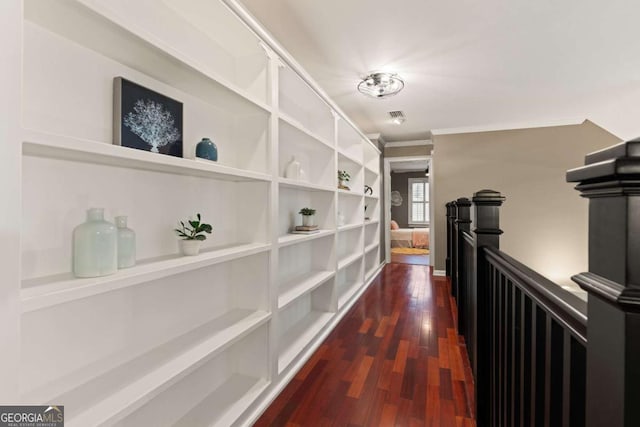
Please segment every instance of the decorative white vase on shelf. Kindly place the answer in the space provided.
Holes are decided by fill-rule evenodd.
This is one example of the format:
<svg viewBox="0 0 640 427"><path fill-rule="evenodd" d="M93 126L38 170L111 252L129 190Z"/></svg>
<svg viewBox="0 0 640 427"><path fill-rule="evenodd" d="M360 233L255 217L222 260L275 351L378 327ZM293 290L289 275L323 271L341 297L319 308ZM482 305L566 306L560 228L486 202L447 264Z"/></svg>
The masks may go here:
<svg viewBox="0 0 640 427"><path fill-rule="evenodd" d="M134 266L136 262L136 236L134 231L127 227L127 216L116 216L115 220L117 228L117 243L118 269L128 268Z"/></svg>
<svg viewBox="0 0 640 427"><path fill-rule="evenodd" d="M315 215L304 215L302 216L303 220L303 226L311 226L315 225L314 223L314 219Z"/></svg>
<svg viewBox="0 0 640 427"><path fill-rule="evenodd" d="M202 241L198 240L180 240L180 249L182 254L186 256L194 256L199 254L200 249Z"/></svg>
<svg viewBox="0 0 640 427"><path fill-rule="evenodd" d="M286 167L285 172L285 178L298 180L300 179L301 171L301 166L300 164L296 159L294 155L291 160Z"/></svg>
<svg viewBox="0 0 640 427"><path fill-rule="evenodd" d="M115 225L104 220L104 209L100 208L92 208L87 211L87 218L86 222L77 226L73 232L73 274L77 277L83 278L104 276L112 274L116 272L118 263L117 252L117 231Z"/></svg>

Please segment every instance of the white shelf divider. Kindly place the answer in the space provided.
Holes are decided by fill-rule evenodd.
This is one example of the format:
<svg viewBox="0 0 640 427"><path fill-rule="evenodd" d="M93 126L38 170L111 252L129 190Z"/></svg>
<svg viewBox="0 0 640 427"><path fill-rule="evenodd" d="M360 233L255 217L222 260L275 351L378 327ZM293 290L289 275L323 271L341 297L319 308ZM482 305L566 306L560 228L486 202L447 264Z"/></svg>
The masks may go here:
<svg viewBox="0 0 640 427"><path fill-rule="evenodd" d="M230 345L269 320L271 316L268 312L235 309L145 354L98 377L63 395L66 403L69 407L84 408L66 422L72 427L83 427L89 425L100 425L114 423L131 413L200 366L203 362L213 357ZM83 404L85 399L90 399L97 394L104 394L105 397L87 405Z"/></svg>
<svg viewBox="0 0 640 427"><path fill-rule="evenodd" d="M379 242L375 242L369 245L365 248L365 253L367 253L374 249L378 246L379 246Z"/></svg>
<svg viewBox="0 0 640 427"><path fill-rule="evenodd" d="M338 302L338 308L341 309L359 290L362 287L363 283L362 281L357 281L349 284L348 289L344 294L339 297Z"/></svg>
<svg viewBox="0 0 640 427"><path fill-rule="evenodd" d="M282 338L280 346L280 354L278 360L278 371L282 372L308 344L312 342L314 337L328 324L334 314L327 312L311 311L303 320L292 326Z"/></svg>
<svg viewBox="0 0 640 427"><path fill-rule="evenodd" d="M365 195L365 198L374 200L378 200L379 198L379 196Z"/></svg>
<svg viewBox="0 0 640 427"><path fill-rule="evenodd" d="M257 378L238 374L234 374L188 413L175 423L175 427L224 427L232 425L244 411L268 386L269 382L262 378Z"/></svg>
<svg viewBox="0 0 640 427"><path fill-rule="evenodd" d="M188 256L174 255L157 259L139 261L137 265L128 269L120 270L112 275L95 278L74 278L70 273L27 280L23 281L20 294L23 312L28 312L116 290L192 270L264 252L271 248L271 244L259 243L245 244L205 251L196 256Z"/></svg>
<svg viewBox="0 0 640 427"><path fill-rule="evenodd" d="M348 266L362 258L363 254L362 252L358 251L357 252L343 259L338 262L338 270L340 270Z"/></svg>
<svg viewBox="0 0 640 427"><path fill-rule="evenodd" d="M191 176L233 181L271 181L271 175L224 166L211 161L188 159L154 153L100 142L50 134L31 130L26 130L23 134L23 154L28 156L43 157L114 166Z"/></svg>
<svg viewBox="0 0 640 427"><path fill-rule="evenodd" d="M284 178L280 177L278 181L280 186L288 188L299 189L314 191L322 191L331 192L335 191L335 188L323 185L319 185L308 181L303 181Z"/></svg>
<svg viewBox="0 0 640 427"><path fill-rule="evenodd" d="M339 155L343 156L343 157L352 162L360 166L363 166L363 164L361 160L360 160L348 153L344 150L340 148L338 150Z"/></svg>
<svg viewBox="0 0 640 427"><path fill-rule="evenodd" d="M339 189L337 190L339 194L347 195L348 196L361 197L365 194L364 193L351 190Z"/></svg>
<svg viewBox="0 0 640 427"><path fill-rule="evenodd" d="M321 143L333 149L334 149L334 145L329 141L312 132L299 122L287 114L281 111L279 114L280 119L302 132Z"/></svg>
<svg viewBox="0 0 640 427"><path fill-rule="evenodd" d="M278 300L278 309L282 309L297 298L313 290L328 280L335 275L335 272L327 270L322 270L318 271L314 271L297 277L280 286L280 290Z"/></svg>
<svg viewBox="0 0 640 427"><path fill-rule="evenodd" d="M333 230L319 230L319 233L309 234L288 234L278 237L278 244L281 248L289 245L294 244L305 242L324 237L329 236L334 234L336 232Z"/></svg>
<svg viewBox="0 0 640 427"><path fill-rule="evenodd" d="M359 228L363 226L363 223L359 223L355 224L351 224L343 225L338 227L338 231L341 232L353 229Z"/></svg>
<svg viewBox="0 0 640 427"><path fill-rule="evenodd" d="M371 220L365 220L365 226L376 224L377 224L381 221L378 219L373 219Z"/></svg>

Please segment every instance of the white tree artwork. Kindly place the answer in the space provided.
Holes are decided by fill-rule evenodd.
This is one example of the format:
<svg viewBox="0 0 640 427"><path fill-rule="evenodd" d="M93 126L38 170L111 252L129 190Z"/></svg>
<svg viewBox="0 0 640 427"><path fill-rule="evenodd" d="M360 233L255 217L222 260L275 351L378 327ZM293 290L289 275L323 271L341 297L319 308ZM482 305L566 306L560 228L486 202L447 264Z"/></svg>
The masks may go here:
<svg viewBox="0 0 640 427"><path fill-rule="evenodd" d="M151 146L151 152L158 153L159 148L177 141L180 139L180 132L174 125L174 119L171 113L165 110L162 104L149 100L144 101L140 99L135 103L133 111L128 113L124 120L124 125L145 142Z"/></svg>

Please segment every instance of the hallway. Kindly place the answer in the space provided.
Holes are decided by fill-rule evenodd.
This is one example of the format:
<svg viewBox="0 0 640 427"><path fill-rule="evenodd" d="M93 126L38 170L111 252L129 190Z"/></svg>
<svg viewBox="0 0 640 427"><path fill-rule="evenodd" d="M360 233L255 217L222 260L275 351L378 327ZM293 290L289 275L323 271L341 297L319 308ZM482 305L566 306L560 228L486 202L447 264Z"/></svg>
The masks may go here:
<svg viewBox="0 0 640 427"><path fill-rule="evenodd" d="M475 426L470 411L473 387L465 347L459 341L453 326L452 302L445 278L433 278L430 267L402 264L388 264L361 298L344 318L303 368L293 379L257 422L257 426Z"/></svg>

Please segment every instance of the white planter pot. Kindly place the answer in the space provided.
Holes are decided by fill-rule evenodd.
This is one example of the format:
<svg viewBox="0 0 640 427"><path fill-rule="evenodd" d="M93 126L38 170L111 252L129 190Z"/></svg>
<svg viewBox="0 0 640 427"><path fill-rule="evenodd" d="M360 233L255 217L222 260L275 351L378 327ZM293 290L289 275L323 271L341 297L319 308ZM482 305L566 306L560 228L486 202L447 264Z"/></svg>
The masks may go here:
<svg viewBox="0 0 640 427"><path fill-rule="evenodd" d="M196 240L180 240L180 249L182 254L186 256L193 256L198 255L201 245L202 241Z"/></svg>
<svg viewBox="0 0 640 427"><path fill-rule="evenodd" d="M314 224L314 215L304 215L302 216L303 222L303 226L313 226Z"/></svg>

